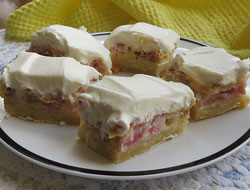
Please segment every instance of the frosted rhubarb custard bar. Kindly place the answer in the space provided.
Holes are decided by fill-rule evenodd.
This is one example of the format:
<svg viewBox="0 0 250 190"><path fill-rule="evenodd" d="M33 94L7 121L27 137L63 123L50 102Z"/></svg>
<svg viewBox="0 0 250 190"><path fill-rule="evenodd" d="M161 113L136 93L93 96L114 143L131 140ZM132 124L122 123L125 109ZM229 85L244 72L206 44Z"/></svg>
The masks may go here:
<svg viewBox="0 0 250 190"><path fill-rule="evenodd" d="M192 90L184 84L172 82L167 82L158 78L148 75L138 74L131 77L119 76L105 76L101 81L89 86L84 94L79 95L78 101L79 109L79 113L81 120L79 131L79 137L93 150L99 154L115 163L120 163L140 153L144 152L154 145L162 142L167 138L181 133L184 129L188 122L190 108L193 106L195 100Z"/></svg>
<svg viewBox="0 0 250 190"><path fill-rule="evenodd" d="M122 71L126 72L139 73L154 75L156 74L157 65L167 60L172 57L175 50L178 44L180 38L177 33L170 29L166 29L145 23L140 22L133 25L123 25L116 28L105 41L104 44L111 52L112 68L113 72L118 72Z"/></svg>
<svg viewBox="0 0 250 190"><path fill-rule="evenodd" d="M247 106L249 102L249 98L246 93L247 78L249 77L249 60L242 61L238 58L227 53L224 49L208 47L199 47L183 53L177 54L175 58L168 62L160 65L158 71L158 75L162 78L168 81L172 81L181 82L189 86L194 92L196 99L196 104L191 111L191 117L196 120L215 116L236 108L242 108Z"/></svg>
<svg viewBox="0 0 250 190"><path fill-rule="evenodd" d="M83 93L88 85L98 80L100 75L93 67L83 65L71 58L65 57L48 57L33 53L22 51L16 59L5 67L0 82L0 94L4 99L4 103L5 109L8 114L16 116L20 118L34 121L51 123L75 125L79 125L79 117L77 113L77 104L76 100L79 93Z"/></svg>
<svg viewBox="0 0 250 190"><path fill-rule="evenodd" d="M28 51L37 53L42 55L59 57L60 56L71 57L75 59L85 65L89 65L95 68L104 75L111 74L111 65L112 65L110 57L110 52L97 40L86 31L83 29L78 29L66 26L60 25L50 25L52 26L45 27L37 31L31 36L32 40L31 45Z"/></svg>

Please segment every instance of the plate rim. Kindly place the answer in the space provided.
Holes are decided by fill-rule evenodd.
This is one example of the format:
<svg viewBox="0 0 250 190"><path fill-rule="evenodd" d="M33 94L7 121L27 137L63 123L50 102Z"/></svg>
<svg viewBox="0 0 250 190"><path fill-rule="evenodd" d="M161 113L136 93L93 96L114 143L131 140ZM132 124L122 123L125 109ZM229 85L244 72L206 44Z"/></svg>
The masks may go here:
<svg viewBox="0 0 250 190"><path fill-rule="evenodd" d="M238 150L250 141L250 128L240 137L236 141L219 151L213 154L203 158L187 163L171 167L148 170L134 171L116 171L98 170L79 167L69 165L57 162L38 155L26 149L18 144L7 135L2 128L0 123L0 142L8 149L26 160L45 168L59 172L65 173L71 175L82 177L97 179L127 180L150 179L169 176L184 173L198 169L207 166L216 162L232 154ZM207 46L214 47L210 45L202 42L187 38L181 36L180 40L195 44L201 46ZM111 32L98 32L90 34L95 37L100 36L110 35Z"/></svg>
<svg viewBox="0 0 250 190"><path fill-rule="evenodd" d="M150 179L175 175L195 170L207 166L216 162L232 154L238 150L250 141L250 128L239 138L234 142L228 146L217 152L204 158L200 159L187 163L167 168L163 168L150 170L134 171L115 171L97 170L91 169L72 166L54 161L38 155L26 149L17 143L13 140L5 133L0 126L0 142L8 149L17 154L23 158L33 163L51 170L77 176L89 178L100 179L126 180Z"/></svg>

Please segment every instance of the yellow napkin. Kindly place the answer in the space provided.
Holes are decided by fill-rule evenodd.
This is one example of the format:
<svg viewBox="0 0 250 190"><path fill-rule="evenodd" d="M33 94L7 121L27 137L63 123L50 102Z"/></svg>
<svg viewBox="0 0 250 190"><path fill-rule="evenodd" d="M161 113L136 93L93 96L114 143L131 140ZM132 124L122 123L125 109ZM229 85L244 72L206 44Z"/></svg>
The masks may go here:
<svg viewBox="0 0 250 190"><path fill-rule="evenodd" d="M25 41L30 40L30 35L35 31L42 27L54 24L61 24L76 27L83 25L91 32L111 31L116 27L123 24L138 22L138 21L147 22L161 27L170 28L174 30L182 36L193 39L205 42L214 46L224 48L231 53L242 58L246 58L250 57L250 0L35 0L30 3L25 5L9 16L6 28L6 38L10 40Z"/></svg>

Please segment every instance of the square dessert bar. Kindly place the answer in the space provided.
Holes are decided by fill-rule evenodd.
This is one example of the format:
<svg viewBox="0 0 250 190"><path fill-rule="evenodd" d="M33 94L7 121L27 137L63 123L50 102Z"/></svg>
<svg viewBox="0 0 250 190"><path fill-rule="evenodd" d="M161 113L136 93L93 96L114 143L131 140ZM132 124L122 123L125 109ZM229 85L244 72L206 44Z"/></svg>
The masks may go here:
<svg viewBox="0 0 250 190"><path fill-rule="evenodd" d="M60 57L60 56L71 57L82 63L82 64L91 66L95 68L104 75L108 75L111 74L111 65L112 65L110 57L110 52L97 40L84 29L78 29L66 26L60 25L50 25L52 26L45 27L37 31L31 35L32 40L31 45L28 51L37 53L42 55Z"/></svg>
<svg viewBox="0 0 250 190"><path fill-rule="evenodd" d="M191 117L195 120L207 118L215 116L236 108L242 108L247 106L249 102L249 98L246 92L247 79L249 75L248 71L249 69L250 61L246 60L242 61L238 58L227 53L224 49L208 47L198 47L183 53L177 54L175 58L163 64L159 65L158 72L158 76L168 81L172 81L181 82L189 86L194 92L196 99L196 105L191 110Z"/></svg>
<svg viewBox="0 0 250 190"><path fill-rule="evenodd" d="M77 95L84 92L88 85L98 80L100 75L93 67L83 65L71 58L65 57L48 57L39 55L35 53L31 53L23 51L18 55L16 59L5 67L0 80L0 94L4 99L4 106L7 113L14 116L24 119L41 122L74 125L79 125L79 117L77 113Z"/></svg>
<svg viewBox="0 0 250 190"><path fill-rule="evenodd" d="M122 71L127 72L147 74L152 75L156 75L157 65L167 60L172 57L174 52L177 47L180 38L177 33L170 29L166 29L145 23L137 23L133 25L125 25L117 27L104 42L105 47L109 49L111 53L112 67L113 72L118 72Z"/></svg>
<svg viewBox="0 0 250 190"><path fill-rule="evenodd" d="M89 86L84 94L80 94L78 99L79 111L79 115L81 119L78 136L93 150L107 159L115 163L120 163L136 155L144 152L148 150L154 145L163 142L165 139L181 133L187 125L189 116L189 111L195 101L193 92L189 87L181 83L167 82L159 78L147 75L138 74L131 77L119 76L106 76L100 81Z"/></svg>

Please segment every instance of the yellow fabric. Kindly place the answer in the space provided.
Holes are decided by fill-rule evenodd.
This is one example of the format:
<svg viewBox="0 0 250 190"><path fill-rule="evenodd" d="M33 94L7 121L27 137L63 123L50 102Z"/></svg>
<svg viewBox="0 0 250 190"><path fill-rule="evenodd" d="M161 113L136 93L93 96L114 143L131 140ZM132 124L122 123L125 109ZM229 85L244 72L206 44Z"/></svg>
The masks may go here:
<svg viewBox="0 0 250 190"><path fill-rule="evenodd" d="M6 35L7 39L12 40L25 41L30 40L30 35L35 31L42 27L57 23L77 27L83 25L87 28L89 32L95 32L110 31L119 25L141 21L150 23L162 27L171 28L181 35L181 36L205 42L214 46L224 48L233 54L242 58L246 58L250 57L250 0L35 0L30 3L25 5L9 16L6 28Z"/></svg>

